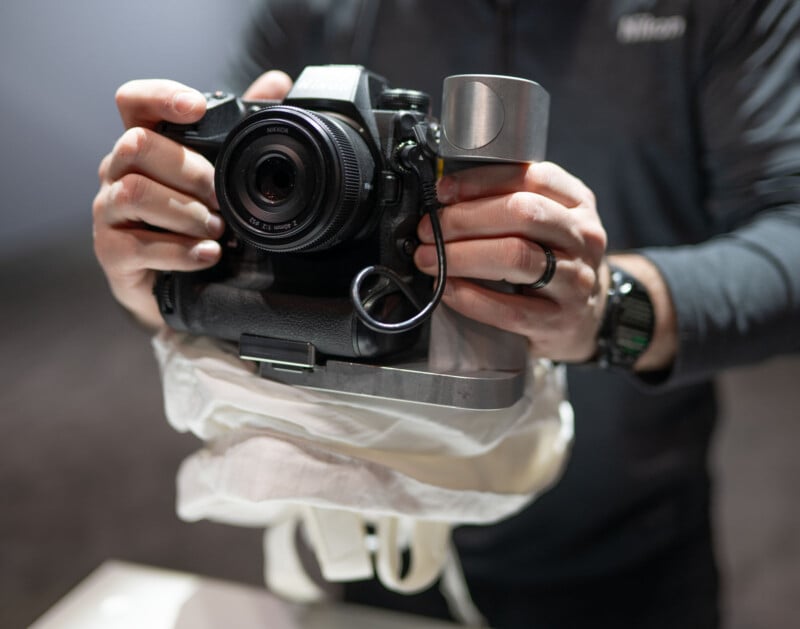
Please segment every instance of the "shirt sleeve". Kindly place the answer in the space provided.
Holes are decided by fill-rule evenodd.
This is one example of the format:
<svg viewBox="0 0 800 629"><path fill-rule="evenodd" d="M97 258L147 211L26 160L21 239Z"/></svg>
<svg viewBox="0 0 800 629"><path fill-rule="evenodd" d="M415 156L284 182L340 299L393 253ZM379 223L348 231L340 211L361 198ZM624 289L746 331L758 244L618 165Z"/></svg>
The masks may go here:
<svg viewBox="0 0 800 629"><path fill-rule="evenodd" d="M795 0L770 0L751 3L749 10L741 10L741 4L728 8L698 53L697 118L702 153L700 160L706 180L706 208L718 235L701 244L671 248L647 248L640 251L658 267L668 285L677 315L679 346L675 364L662 384L678 384L702 380L725 368L756 362L777 354L800 350L800 3Z"/></svg>

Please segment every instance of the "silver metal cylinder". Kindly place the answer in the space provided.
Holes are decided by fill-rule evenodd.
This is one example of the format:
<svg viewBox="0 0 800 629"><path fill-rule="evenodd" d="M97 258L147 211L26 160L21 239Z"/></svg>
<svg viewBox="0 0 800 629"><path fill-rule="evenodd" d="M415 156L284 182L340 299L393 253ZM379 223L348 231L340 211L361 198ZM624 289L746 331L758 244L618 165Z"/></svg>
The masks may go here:
<svg viewBox="0 0 800 629"><path fill-rule="evenodd" d="M545 155L549 110L549 94L537 82L513 77L494 75L454 75L444 79L441 122L442 132L440 154L444 160L463 160L493 162L530 162L543 160Z"/></svg>

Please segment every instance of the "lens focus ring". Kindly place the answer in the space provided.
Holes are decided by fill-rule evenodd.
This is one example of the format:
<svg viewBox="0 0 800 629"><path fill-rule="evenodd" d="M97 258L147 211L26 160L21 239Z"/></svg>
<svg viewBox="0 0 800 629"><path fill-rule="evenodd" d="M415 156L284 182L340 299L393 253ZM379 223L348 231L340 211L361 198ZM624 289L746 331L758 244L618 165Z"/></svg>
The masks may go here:
<svg viewBox="0 0 800 629"><path fill-rule="evenodd" d="M326 119L309 112L305 113L314 118L329 131L336 145L339 155L338 165L341 171L341 176L339 180L339 202L331 215L330 220L323 233L304 249L315 248L324 248L333 242L339 242L346 233L342 233L345 226L354 216L359 200L360 191L365 180L361 171L358 160L351 141L342 127L330 118ZM351 129L351 133L355 135L355 131Z"/></svg>

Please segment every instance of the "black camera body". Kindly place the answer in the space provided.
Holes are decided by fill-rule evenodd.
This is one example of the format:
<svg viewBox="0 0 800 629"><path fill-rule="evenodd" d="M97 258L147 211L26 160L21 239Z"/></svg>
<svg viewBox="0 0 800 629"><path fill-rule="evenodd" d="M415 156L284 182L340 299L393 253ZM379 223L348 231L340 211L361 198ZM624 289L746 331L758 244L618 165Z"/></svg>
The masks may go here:
<svg viewBox="0 0 800 629"><path fill-rule="evenodd" d="M160 124L159 132L203 154L215 164L216 195L227 226L220 263L203 272L159 272L154 290L162 316L173 329L238 342L240 357L259 361L261 376L289 384L361 395L464 408L485 409L510 407L522 396L525 383L525 363L472 370L429 357L430 317L440 300L446 279L445 246L437 218L436 183L440 164L444 172L490 163L525 163L544 159L549 107L549 94L534 81L506 76L470 74L444 78L441 123L431 116L429 95L409 89L391 89L385 79L357 66L309 66L300 74L284 101L250 102L222 93L209 94L207 114L194 125ZM417 225L424 214L430 215L439 262L436 283L413 265ZM520 347L523 339L472 321L468 326L484 345L487 338L502 352L504 347ZM510 292L514 287L495 282L490 288ZM466 336L459 342L469 348L471 340Z"/></svg>
<svg viewBox="0 0 800 629"><path fill-rule="evenodd" d="M154 290L162 315L171 328L238 342L243 357L308 368L328 356L359 360L403 355L424 340L425 325L394 334L372 329L356 314L351 293L353 278L363 269L377 265L392 270L423 303L432 295L432 280L415 269L412 257L417 244L416 233L426 195L434 197L439 134L438 122L429 114L429 96L419 91L391 89L384 79L359 66L312 66L305 69L283 101L248 101L223 93L209 94L207 114L195 125L161 124L159 132L207 156L215 165L215 184L221 212L227 225L221 262L206 271L160 273ZM420 310L394 282L379 274L363 284L358 296L363 307L376 320L389 323L407 320ZM407 146L422 147L410 168L403 156ZM427 184L420 180L420 170L429 173Z"/></svg>

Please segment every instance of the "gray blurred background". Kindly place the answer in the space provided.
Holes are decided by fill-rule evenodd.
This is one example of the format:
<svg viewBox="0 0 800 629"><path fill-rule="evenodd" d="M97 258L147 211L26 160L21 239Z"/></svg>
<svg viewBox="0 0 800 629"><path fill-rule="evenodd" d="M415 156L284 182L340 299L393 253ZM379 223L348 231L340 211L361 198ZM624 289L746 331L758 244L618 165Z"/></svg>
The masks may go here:
<svg viewBox="0 0 800 629"><path fill-rule="evenodd" d="M174 474L182 458L199 446L192 436L174 434L163 418L159 384L148 336L131 323L110 297L92 252L90 205L97 187L96 167L122 130L112 98L118 85L131 78L170 77L205 90L229 87L238 34L251 9L248 0L217 2L209 0L73 0L2 0L0 7L0 291L0 627L25 627L104 560L111 557L253 583L261 583L260 532L205 523L183 524L174 515ZM800 476L800 358L785 358L725 375L720 382L725 412L714 450L720 558L727 581L725 602L729 629L779 629L800 625L800 511L797 487Z"/></svg>

